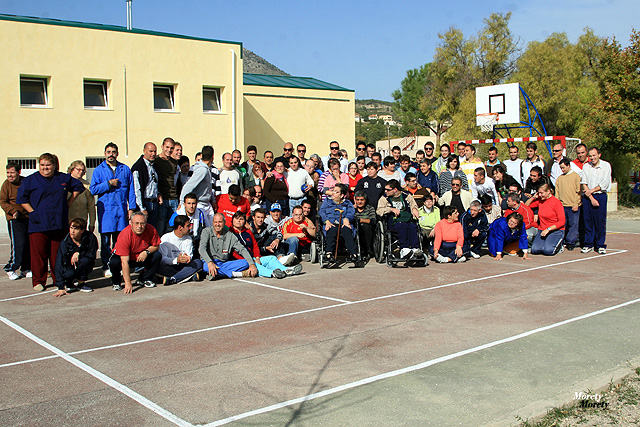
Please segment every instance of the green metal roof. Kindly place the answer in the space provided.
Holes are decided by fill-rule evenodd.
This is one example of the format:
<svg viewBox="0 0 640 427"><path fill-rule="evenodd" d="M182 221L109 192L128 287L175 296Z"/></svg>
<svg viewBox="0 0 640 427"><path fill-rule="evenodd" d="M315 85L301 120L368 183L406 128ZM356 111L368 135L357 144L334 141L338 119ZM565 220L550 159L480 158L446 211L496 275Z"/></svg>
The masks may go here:
<svg viewBox="0 0 640 427"><path fill-rule="evenodd" d="M227 41L188 36L162 32L138 29L129 30L125 27L112 25L108 25L70 21L47 18L42 18L0 14L0 20L39 24L63 26L90 29L122 32L167 37L183 39L232 44L236 44L242 46L242 42Z"/></svg>
<svg viewBox="0 0 640 427"><path fill-rule="evenodd" d="M348 91L355 92L352 90L310 77L303 77L261 74L244 73L243 81L245 85L263 86L306 89L326 90L341 91Z"/></svg>

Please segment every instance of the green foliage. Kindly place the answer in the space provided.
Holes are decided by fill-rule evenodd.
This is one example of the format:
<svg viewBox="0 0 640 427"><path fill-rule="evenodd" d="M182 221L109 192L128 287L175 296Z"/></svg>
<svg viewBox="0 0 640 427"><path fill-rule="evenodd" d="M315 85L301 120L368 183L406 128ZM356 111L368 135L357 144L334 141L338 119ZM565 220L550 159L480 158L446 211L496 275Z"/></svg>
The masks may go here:
<svg viewBox="0 0 640 427"><path fill-rule="evenodd" d="M396 126L389 126L389 130L382 120L375 120L370 122L366 122L356 123L356 140L375 144L376 141L384 139L388 137L395 138L400 136L400 129Z"/></svg>
<svg viewBox="0 0 640 427"><path fill-rule="evenodd" d="M631 153L640 151L640 32L633 30L630 37L630 45L623 49L615 39L607 40L604 43L597 75L598 87L600 96L592 106L591 113L592 132L597 135L600 140L602 149L614 153Z"/></svg>

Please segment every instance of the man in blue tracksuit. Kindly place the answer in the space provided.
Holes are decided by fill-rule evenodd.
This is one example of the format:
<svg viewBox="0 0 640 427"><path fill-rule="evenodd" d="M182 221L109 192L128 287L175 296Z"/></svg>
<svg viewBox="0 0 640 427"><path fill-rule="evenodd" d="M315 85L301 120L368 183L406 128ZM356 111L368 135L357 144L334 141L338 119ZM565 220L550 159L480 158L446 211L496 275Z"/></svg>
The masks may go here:
<svg viewBox="0 0 640 427"><path fill-rule="evenodd" d="M105 146L105 160L94 170L90 187L91 193L98 196L97 207L99 226L99 230L101 237L101 254L102 268L106 278L110 276L108 268L111 251L111 245L115 245L118 235L128 224L130 215L136 207L136 200L131 171L129 167L117 161L118 151L117 145L111 142Z"/></svg>
<svg viewBox="0 0 640 427"><path fill-rule="evenodd" d="M488 219L479 200L472 201L468 210L460 216L460 222L463 227L464 237L463 252L466 257L480 258L481 249L486 240L489 229Z"/></svg>
<svg viewBox="0 0 640 427"><path fill-rule="evenodd" d="M353 235L353 225L355 217L355 209L353 205L346 197L349 188L342 184L336 184L332 192L331 198L327 198L323 203L319 211L319 215L326 238L325 255L327 262L336 262L333 255L337 244L338 227L340 230L340 234L344 241L350 256L350 260L358 265L358 258L356 244Z"/></svg>

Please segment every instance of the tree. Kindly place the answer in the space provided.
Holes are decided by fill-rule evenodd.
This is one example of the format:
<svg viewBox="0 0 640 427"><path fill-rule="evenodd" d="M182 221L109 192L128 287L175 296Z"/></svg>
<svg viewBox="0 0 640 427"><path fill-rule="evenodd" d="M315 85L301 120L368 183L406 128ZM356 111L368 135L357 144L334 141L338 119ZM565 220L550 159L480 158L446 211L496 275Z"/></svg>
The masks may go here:
<svg viewBox="0 0 640 427"><path fill-rule="evenodd" d="M511 12L506 14L492 13L489 18L484 19L485 26L478 34L475 53L475 60L479 74L478 78L478 82L480 86L494 85L504 83L515 70L517 57L521 51L520 46L520 39L513 36L509 28L508 24L511 17Z"/></svg>
<svg viewBox="0 0 640 427"><path fill-rule="evenodd" d="M591 131L597 136L602 148L613 153L637 153L640 149L640 32L632 30L629 46L623 49L615 39L606 40L602 47L602 55L596 78L598 83L599 97L592 105L591 112Z"/></svg>

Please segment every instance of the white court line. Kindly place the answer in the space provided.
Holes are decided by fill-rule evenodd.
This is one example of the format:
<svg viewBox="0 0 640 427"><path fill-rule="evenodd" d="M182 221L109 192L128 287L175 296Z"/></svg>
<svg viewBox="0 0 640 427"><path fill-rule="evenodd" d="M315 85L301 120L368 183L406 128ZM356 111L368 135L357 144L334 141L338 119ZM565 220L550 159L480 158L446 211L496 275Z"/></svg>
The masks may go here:
<svg viewBox="0 0 640 427"><path fill-rule="evenodd" d="M178 426L185 427L193 427L191 424L168 411L136 392L99 371L82 362L36 336L20 326L0 315L0 321L45 348L104 383L132 399L138 403Z"/></svg>
<svg viewBox="0 0 640 427"><path fill-rule="evenodd" d="M76 351L67 353L70 355L74 355L115 348L189 335L193 334L255 323L277 319L329 309L350 305L401 296L416 293L445 288L474 282L526 272L549 267L615 255L627 252L627 250L622 250L618 252L592 256L575 260L561 262L537 267L478 278L436 286L428 288L424 288L351 302L343 303L277 315L229 324L160 336L105 346ZM57 356L47 356L43 357L8 363L0 365L0 368L46 360Z"/></svg>
<svg viewBox="0 0 640 427"><path fill-rule="evenodd" d="M57 289L52 289L52 290L35 293L32 294L15 297L10 298L0 299L0 302L2 302L20 299L33 297L42 295L53 292Z"/></svg>
<svg viewBox="0 0 640 427"><path fill-rule="evenodd" d="M639 235L640 233L636 232L627 232L611 231L606 233L607 234L626 234Z"/></svg>
<svg viewBox="0 0 640 427"><path fill-rule="evenodd" d="M231 422L280 409L286 407L333 394L378 381L390 378L418 370L460 357L503 344L527 337L537 333L549 330L578 321L640 302L640 299L636 299L579 316L512 336L481 345L404 368L373 376L332 388L258 409L239 414L204 425L203 427L214 427L223 425Z"/></svg>
<svg viewBox="0 0 640 427"><path fill-rule="evenodd" d="M260 286L279 290L283 291L290 292L313 297L330 300L332 301L344 303L350 303L351 301L344 300L336 298L321 295L294 290L256 282L238 278L234 278L234 280L240 281Z"/></svg>

